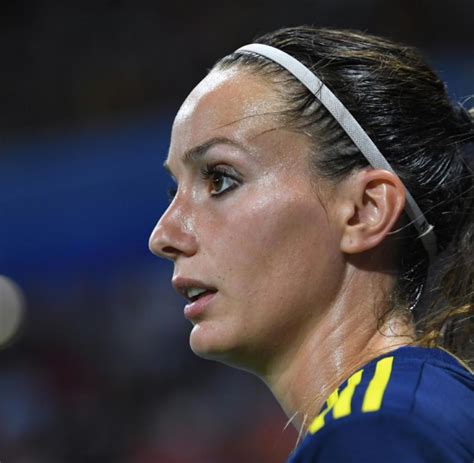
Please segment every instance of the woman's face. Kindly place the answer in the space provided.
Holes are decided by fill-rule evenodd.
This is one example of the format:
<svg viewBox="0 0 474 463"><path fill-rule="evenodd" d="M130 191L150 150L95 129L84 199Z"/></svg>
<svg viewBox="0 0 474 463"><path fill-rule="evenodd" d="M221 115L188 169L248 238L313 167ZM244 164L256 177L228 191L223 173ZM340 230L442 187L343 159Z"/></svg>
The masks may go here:
<svg viewBox="0 0 474 463"><path fill-rule="evenodd" d="M172 202L156 226L150 238L150 248L156 254L174 261L173 286L182 293L197 288L209 290L199 296L198 291L186 293L198 299L184 308L185 315L193 324L190 341L193 351L203 357L216 359L244 368L256 371L266 368L267 364L289 349L293 349L318 322L336 296L344 264L339 245L339 233L330 214L337 203L337 190L329 188L323 180L316 179L309 169L311 145L308 136L286 129L275 114L283 107L271 84L263 78L237 69L223 71L213 71L193 90L180 109L174 122L169 153L166 163L177 184L177 191Z"/></svg>

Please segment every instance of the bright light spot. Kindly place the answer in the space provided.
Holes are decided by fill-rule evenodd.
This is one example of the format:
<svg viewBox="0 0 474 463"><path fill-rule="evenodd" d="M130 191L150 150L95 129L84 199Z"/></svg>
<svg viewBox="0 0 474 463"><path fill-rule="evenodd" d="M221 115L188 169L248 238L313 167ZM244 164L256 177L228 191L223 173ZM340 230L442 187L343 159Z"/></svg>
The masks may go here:
<svg viewBox="0 0 474 463"><path fill-rule="evenodd" d="M25 305L25 299L21 290L18 285L8 278L0 275L0 347L4 347L13 339L19 328L24 317Z"/></svg>

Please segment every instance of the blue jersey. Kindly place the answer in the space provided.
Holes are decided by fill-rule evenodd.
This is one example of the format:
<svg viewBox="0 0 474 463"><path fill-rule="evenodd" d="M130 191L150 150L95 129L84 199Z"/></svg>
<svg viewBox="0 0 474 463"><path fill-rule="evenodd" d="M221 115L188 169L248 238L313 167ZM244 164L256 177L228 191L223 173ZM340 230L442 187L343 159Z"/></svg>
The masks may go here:
<svg viewBox="0 0 474 463"><path fill-rule="evenodd" d="M456 462L474 463L474 375L451 355L440 349L430 349L414 347L403 347L375 359L354 374L330 395L321 412L310 425L308 434L301 444L289 458L288 463L321 463L380 462L387 463Z"/></svg>

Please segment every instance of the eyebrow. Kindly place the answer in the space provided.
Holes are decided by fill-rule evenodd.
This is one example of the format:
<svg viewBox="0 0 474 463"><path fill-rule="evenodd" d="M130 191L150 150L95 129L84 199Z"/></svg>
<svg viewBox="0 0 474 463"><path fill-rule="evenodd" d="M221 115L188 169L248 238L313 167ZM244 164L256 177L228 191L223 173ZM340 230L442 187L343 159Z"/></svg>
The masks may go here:
<svg viewBox="0 0 474 463"><path fill-rule="evenodd" d="M216 145L220 144L224 144L236 147L242 149L242 145L237 142L225 137L215 137L210 139L203 143L191 148L184 153L183 158L184 163L194 162L206 154L209 149ZM168 173L173 177L173 174L166 160L163 165L163 166Z"/></svg>

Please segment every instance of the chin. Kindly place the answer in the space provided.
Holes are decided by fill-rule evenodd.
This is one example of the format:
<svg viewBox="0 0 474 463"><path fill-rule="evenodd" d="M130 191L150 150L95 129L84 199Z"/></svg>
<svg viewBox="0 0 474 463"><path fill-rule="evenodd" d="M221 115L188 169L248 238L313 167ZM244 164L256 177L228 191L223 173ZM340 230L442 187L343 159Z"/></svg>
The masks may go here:
<svg viewBox="0 0 474 463"><path fill-rule="evenodd" d="M223 335L219 335L218 330L214 329L213 324L205 321L195 324L190 335L190 346L192 350L197 356L208 359L215 359L224 355L227 350L224 345L225 338Z"/></svg>
<svg viewBox="0 0 474 463"><path fill-rule="evenodd" d="M206 322L196 324L193 328L190 335L190 346L194 354L204 359L217 361L240 369L249 370L246 366L246 362L243 360L242 351L242 347L239 348L238 344L231 342L229 334L225 334L222 330L215 329L212 323Z"/></svg>

